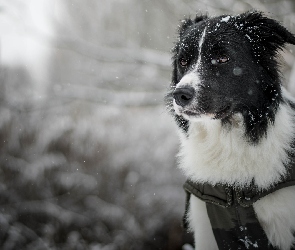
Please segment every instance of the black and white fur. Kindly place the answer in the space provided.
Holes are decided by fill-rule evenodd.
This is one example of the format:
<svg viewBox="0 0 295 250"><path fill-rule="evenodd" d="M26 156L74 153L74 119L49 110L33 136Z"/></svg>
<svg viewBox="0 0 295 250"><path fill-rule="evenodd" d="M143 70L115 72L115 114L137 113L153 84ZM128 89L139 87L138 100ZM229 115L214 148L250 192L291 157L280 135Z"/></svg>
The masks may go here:
<svg viewBox="0 0 295 250"><path fill-rule="evenodd" d="M266 189L278 181L286 174L286 170L290 165L294 156L295 120L295 105L293 100L281 85L277 59L278 52L287 43L295 44L295 37L276 21L266 17L260 12L253 11L234 16L223 15L218 17L198 16L193 20L188 18L182 22L179 28L179 37L173 50L173 71L171 87L166 99L166 104L173 115L180 129L181 148L179 153L180 167L186 176L196 182L208 182L212 184L220 183L241 186L247 186L253 181L260 189ZM253 205L259 221L272 245L284 250L290 249L295 241L293 234L295 230L295 187L288 187L275 192L261 199ZM194 233L196 250L218 249L212 231L204 202L191 195L189 216L190 226Z"/></svg>

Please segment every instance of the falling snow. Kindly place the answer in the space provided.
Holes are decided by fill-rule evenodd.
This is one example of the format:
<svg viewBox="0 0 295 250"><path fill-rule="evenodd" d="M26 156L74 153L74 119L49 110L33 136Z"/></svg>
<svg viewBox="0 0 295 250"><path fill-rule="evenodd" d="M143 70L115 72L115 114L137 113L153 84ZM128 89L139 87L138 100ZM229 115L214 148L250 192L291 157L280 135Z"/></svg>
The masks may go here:
<svg viewBox="0 0 295 250"><path fill-rule="evenodd" d="M221 20L221 22L228 22L231 17L232 16L226 16L228 17L223 17Z"/></svg>
<svg viewBox="0 0 295 250"><path fill-rule="evenodd" d="M252 247L251 246L255 248L259 248L258 247L257 241L256 241L253 243L246 235L244 239L239 239L239 241L243 242L247 250L248 249L250 248L248 247Z"/></svg>
<svg viewBox="0 0 295 250"><path fill-rule="evenodd" d="M234 75L239 76L241 75L243 71L242 68L238 67L234 67L233 72Z"/></svg>

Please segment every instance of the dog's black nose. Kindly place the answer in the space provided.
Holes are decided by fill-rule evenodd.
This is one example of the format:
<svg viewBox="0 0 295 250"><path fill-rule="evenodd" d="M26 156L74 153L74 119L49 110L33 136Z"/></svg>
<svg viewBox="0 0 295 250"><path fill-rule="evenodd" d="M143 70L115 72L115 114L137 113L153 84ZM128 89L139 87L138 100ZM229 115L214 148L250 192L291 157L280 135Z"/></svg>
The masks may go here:
<svg viewBox="0 0 295 250"><path fill-rule="evenodd" d="M183 107L189 104L192 100L194 96L195 92L193 88L188 86L186 87L176 88L174 92L173 91L173 96L175 100L176 104Z"/></svg>

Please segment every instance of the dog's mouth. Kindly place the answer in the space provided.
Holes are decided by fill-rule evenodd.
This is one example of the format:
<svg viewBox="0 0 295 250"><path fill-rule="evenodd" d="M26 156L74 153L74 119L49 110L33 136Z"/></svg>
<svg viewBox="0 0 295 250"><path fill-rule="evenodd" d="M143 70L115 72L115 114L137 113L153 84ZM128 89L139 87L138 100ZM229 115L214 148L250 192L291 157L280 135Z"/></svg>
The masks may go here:
<svg viewBox="0 0 295 250"><path fill-rule="evenodd" d="M177 114L181 116L185 119L189 120L193 120L201 118L207 118L214 119L214 114L210 113L208 113L201 111L186 109L182 109L184 110L178 110Z"/></svg>
<svg viewBox="0 0 295 250"><path fill-rule="evenodd" d="M217 112L216 113L214 119L223 119L227 118L233 114L232 109L232 105L230 104L228 104L223 107Z"/></svg>
<svg viewBox="0 0 295 250"><path fill-rule="evenodd" d="M198 112L193 111L189 110L184 110L182 113L188 116L199 116L202 115Z"/></svg>
<svg viewBox="0 0 295 250"><path fill-rule="evenodd" d="M217 111L210 111L200 110L192 108L191 109L185 108L180 108L176 109L176 113L179 115L184 117L184 118L189 120L199 118L204 118L217 119L221 119L221 120L229 117L233 114L232 110L232 106L229 104L222 107Z"/></svg>

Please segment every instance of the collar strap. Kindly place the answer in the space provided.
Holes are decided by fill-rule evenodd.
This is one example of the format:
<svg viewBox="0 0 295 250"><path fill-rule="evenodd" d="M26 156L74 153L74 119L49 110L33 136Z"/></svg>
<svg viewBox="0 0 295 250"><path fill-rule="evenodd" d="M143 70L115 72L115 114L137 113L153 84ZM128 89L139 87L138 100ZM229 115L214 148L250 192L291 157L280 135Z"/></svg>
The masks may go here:
<svg viewBox="0 0 295 250"><path fill-rule="evenodd" d="M193 182L191 180L187 180L184 185L184 187L185 191L197 197L203 201L215 204L224 207L229 207L231 206L233 201L233 197L232 190L223 185L218 184L214 186L213 186L209 184L205 184Z"/></svg>
<svg viewBox="0 0 295 250"><path fill-rule="evenodd" d="M251 185L248 187L242 189L237 187L227 185L219 184L214 185L207 183L199 183L188 180L185 182L184 187L185 191L189 194L192 194L202 200L206 202L221 206L226 208L231 206L237 203L243 207L247 207L251 206L258 200L269 194L282 188L295 185L295 175L292 173L283 181L272 186L268 189L264 190L259 190L255 185Z"/></svg>

